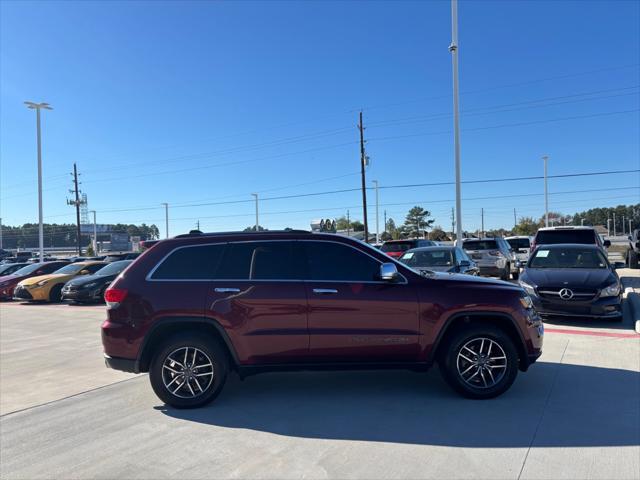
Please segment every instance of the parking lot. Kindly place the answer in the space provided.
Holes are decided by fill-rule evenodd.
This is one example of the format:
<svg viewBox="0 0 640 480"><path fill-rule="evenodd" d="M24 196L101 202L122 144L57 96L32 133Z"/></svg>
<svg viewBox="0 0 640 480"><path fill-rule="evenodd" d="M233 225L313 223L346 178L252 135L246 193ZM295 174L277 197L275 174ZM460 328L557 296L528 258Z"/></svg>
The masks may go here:
<svg viewBox="0 0 640 480"><path fill-rule="evenodd" d="M165 408L149 389L147 375L134 376L104 368L98 329L104 315L104 306L24 305L14 302L0 304L0 392L1 478L287 478L636 478L640 477L640 336L633 331L639 313L627 300L623 324L555 321L547 323L544 354L526 375L520 375L512 389L494 401L467 401L449 390L435 369L427 374L398 371L303 373L271 373L240 380L232 375L220 398L209 407L190 411ZM629 291L640 286L637 271L618 271Z"/></svg>

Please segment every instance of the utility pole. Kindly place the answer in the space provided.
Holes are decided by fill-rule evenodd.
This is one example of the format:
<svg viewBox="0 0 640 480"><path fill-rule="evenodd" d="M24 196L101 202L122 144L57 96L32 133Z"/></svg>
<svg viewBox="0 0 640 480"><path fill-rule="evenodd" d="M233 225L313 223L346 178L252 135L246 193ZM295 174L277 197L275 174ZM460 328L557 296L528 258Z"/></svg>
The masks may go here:
<svg viewBox="0 0 640 480"><path fill-rule="evenodd" d="M258 232L259 228L259 212L258 199L258 195L259 194L255 193L250 194L255 197L255 231Z"/></svg>
<svg viewBox="0 0 640 480"><path fill-rule="evenodd" d="M451 231L452 237L452 241L453 239L455 228L455 220L454 207L452 207L451 212L452 229ZM461 240L457 238L456 240L458 241Z"/></svg>
<svg viewBox="0 0 640 480"><path fill-rule="evenodd" d="M630 236L633 234L632 227L632 220L630 217L628 220L629 224L629 228L628 232ZM0 249L1 247L1 240L2 242L1 235L1 228L0 231Z"/></svg>
<svg viewBox="0 0 640 480"><path fill-rule="evenodd" d="M347 236L350 236L350 213L348 209L347 212Z"/></svg>
<svg viewBox="0 0 640 480"><path fill-rule="evenodd" d="M550 158L546 155L542 157L544 164L544 190L545 212L545 227L549 227L548 208L548 177L547 173L548 165L548 158Z"/></svg>
<svg viewBox="0 0 640 480"><path fill-rule="evenodd" d="M378 181L373 179L372 183L374 183L375 187L375 196L376 206L375 210L376 226L376 244L379 244L380 239L379 236L379 206L378 185Z"/></svg>
<svg viewBox="0 0 640 480"><path fill-rule="evenodd" d="M462 240L461 189L460 146L459 131L459 89L458 66L458 30L457 7L457 0L451 0L452 24L452 41L449 47L449 50L452 56L453 84L454 143L454 156L455 170L456 192L456 244Z"/></svg>
<svg viewBox="0 0 640 480"><path fill-rule="evenodd" d="M517 223L516 208L513 209L514 217L514 230L517 226Z"/></svg>
<svg viewBox="0 0 640 480"><path fill-rule="evenodd" d="M607 236L609 237L611 236L610 229L610 225L611 219L609 218L607 218L607 232L608 230Z"/></svg>
<svg viewBox="0 0 640 480"><path fill-rule="evenodd" d="M2 234L2 220L0 217L0 249L4 248L3 247Z"/></svg>
<svg viewBox="0 0 640 480"><path fill-rule="evenodd" d="M74 167L72 175L74 188L68 191L74 195L74 200L67 200L67 204L75 206L76 212L76 225L77 247L78 255L81 256L82 254L81 236L80 217L80 207L82 204L80 197L77 167L76 163L74 163Z"/></svg>
<svg viewBox="0 0 640 480"><path fill-rule="evenodd" d="M359 125L358 125L360 136L361 178L363 203L364 227L364 240L367 244L369 238L368 231L367 207L366 188L366 178L365 174L366 160L366 156L364 144L365 143L364 138L363 115L362 111L360 111L359 116Z"/></svg>
<svg viewBox="0 0 640 480"><path fill-rule="evenodd" d="M581 218L581 226L584 226L584 218Z"/></svg>
<svg viewBox="0 0 640 480"><path fill-rule="evenodd" d="M617 236L616 235L616 215L614 211L613 213L613 237Z"/></svg>
<svg viewBox="0 0 640 480"><path fill-rule="evenodd" d="M98 246L97 237L97 233L96 216L96 212L97 211L93 210L89 212L93 214L93 245L94 255L98 255L97 244Z"/></svg>
<svg viewBox="0 0 640 480"><path fill-rule="evenodd" d="M44 102L38 103L27 101L25 101L27 108L36 110L37 122L37 159L38 181L38 206L39 228L39 261L44 263L44 248L43 217L42 194L42 168L41 145L41 130L40 111L41 109L52 110L52 108L49 104Z"/></svg>
<svg viewBox="0 0 640 480"><path fill-rule="evenodd" d="M161 203L162 207L163 205L165 209L165 238L169 238L169 220L168 207L168 203Z"/></svg>
<svg viewBox="0 0 640 480"><path fill-rule="evenodd" d="M200 231L200 225L199 218L196 223L196 230Z"/></svg>
<svg viewBox="0 0 640 480"><path fill-rule="evenodd" d="M387 230L387 213L385 208L383 215L384 215L384 231L386 234Z"/></svg>
<svg viewBox="0 0 640 480"><path fill-rule="evenodd" d="M625 216L622 216L622 234L624 237L625 233Z"/></svg>
<svg viewBox="0 0 640 480"><path fill-rule="evenodd" d="M485 209L481 208L481 234L484 239L485 234L484 225L484 210Z"/></svg>

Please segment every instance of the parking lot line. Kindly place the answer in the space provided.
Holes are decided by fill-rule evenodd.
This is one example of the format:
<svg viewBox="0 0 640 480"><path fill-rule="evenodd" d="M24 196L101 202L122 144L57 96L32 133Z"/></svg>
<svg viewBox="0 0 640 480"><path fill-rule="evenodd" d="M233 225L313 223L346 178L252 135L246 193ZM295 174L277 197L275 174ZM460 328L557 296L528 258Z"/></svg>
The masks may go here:
<svg viewBox="0 0 640 480"><path fill-rule="evenodd" d="M601 337L624 338L640 338L640 334L636 333L620 333L592 330L565 329L559 328L551 328L545 327L545 333L549 332L554 333L568 334L575 335L581 335Z"/></svg>

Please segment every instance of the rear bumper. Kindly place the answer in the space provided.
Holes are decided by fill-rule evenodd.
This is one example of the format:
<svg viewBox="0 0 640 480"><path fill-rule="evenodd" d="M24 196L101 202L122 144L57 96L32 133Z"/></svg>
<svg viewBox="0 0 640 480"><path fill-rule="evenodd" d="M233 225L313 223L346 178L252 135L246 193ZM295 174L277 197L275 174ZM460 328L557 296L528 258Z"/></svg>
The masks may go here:
<svg viewBox="0 0 640 480"><path fill-rule="evenodd" d="M502 275L504 271L504 267L488 266L479 265L479 269L480 275L487 276L500 276Z"/></svg>
<svg viewBox="0 0 640 480"><path fill-rule="evenodd" d="M116 370L118 370L130 373L140 373L137 360L124 358L114 357L109 356L106 354L104 354L105 363L107 367Z"/></svg>

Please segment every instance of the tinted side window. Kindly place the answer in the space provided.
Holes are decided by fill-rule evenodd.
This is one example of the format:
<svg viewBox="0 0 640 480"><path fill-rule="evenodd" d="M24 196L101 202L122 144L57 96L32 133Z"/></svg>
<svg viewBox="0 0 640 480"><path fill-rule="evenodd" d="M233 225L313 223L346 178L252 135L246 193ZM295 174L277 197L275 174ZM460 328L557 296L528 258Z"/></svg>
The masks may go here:
<svg viewBox="0 0 640 480"><path fill-rule="evenodd" d="M105 266L104 264L93 264L95 265L91 265L84 268L84 270L87 270L92 274L96 272Z"/></svg>
<svg viewBox="0 0 640 480"><path fill-rule="evenodd" d="M177 249L166 258L155 271L152 276L152 279L210 279L214 277L214 273L225 248L224 244L210 245L187 247Z"/></svg>
<svg viewBox="0 0 640 480"><path fill-rule="evenodd" d="M354 248L336 243L328 242L301 242L305 247L308 265L308 278L312 280L357 281L372 281L379 280L379 274L380 262Z"/></svg>
<svg viewBox="0 0 640 480"><path fill-rule="evenodd" d="M287 280L302 279L302 268L300 256L294 257L293 252L293 242L285 241L276 241L272 242L250 242L229 244L224 256L214 278L245 280L249 279L266 280Z"/></svg>

